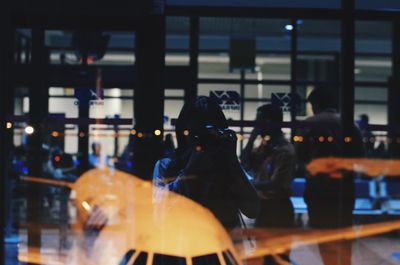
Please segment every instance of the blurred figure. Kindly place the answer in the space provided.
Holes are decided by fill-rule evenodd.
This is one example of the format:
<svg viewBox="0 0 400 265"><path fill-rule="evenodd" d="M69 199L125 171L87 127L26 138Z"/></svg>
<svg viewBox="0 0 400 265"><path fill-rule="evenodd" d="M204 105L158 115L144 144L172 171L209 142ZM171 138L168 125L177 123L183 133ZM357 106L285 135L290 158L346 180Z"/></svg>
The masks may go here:
<svg viewBox="0 0 400 265"><path fill-rule="evenodd" d="M128 172L133 174L133 157L135 153L135 149L136 135L132 134L129 135L128 143L125 147L121 155L118 160L117 165L116 165L118 169Z"/></svg>
<svg viewBox="0 0 400 265"><path fill-rule="evenodd" d="M101 164L101 144L97 142L93 142L91 146L92 151L90 155L89 153L89 163L90 167L95 168L100 166Z"/></svg>
<svg viewBox="0 0 400 265"><path fill-rule="evenodd" d="M176 124L176 132L178 143L178 148L176 154L158 161L154 169L153 180L154 185L168 189L188 197L210 209L227 229L232 229L240 225L240 212L253 219L258 215L259 203L257 193L239 163L236 153L236 134L227 128L227 121L219 105L207 97L201 96L193 103L186 103L181 111Z"/></svg>
<svg viewBox="0 0 400 265"><path fill-rule="evenodd" d="M369 116L366 114L361 114L356 121L357 124L361 132L362 139L363 141L366 154L368 157L373 156L374 156L374 151L375 137L370 129L368 128L369 124Z"/></svg>
<svg viewBox="0 0 400 265"><path fill-rule="evenodd" d="M166 133L165 139L163 143L163 154L164 156L168 156L172 155L175 151L175 148L173 139L173 135L169 133L167 135Z"/></svg>
<svg viewBox="0 0 400 265"><path fill-rule="evenodd" d="M336 104L334 97L328 90L321 88L317 88L312 91L307 100L311 103L314 116L307 118L305 122L315 123L316 125L299 132L303 140L296 143L296 150L299 162L306 164L315 158L322 157L360 157L364 155L363 145L360 132L355 125L353 128L353 134L350 143L344 143L343 130L340 117L335 108ZM355 186L352 172L346 172L338 176L332 176L328 174L319 174L307 177L304 198L308 208L309 224L311 227L322 228L331 228L352 225L352 212L354 207L355 197ZM351 241L341 241L343 242L323 244L319 245L321 256L325 264L351 264Z"/></svg>
<svg viewBox="0 0 400 265"><path fill-rule="evenodd" d="M255 223L256 227L294 227L294 209L290 199L291 191L291 184L294 173L296 160L294 147L285 138L280 128L259 128L255 127L252 132L248 142L240 157L246 171L247 169L253 177L253 183L257 189L261 204L260 212ZM262 122L266 124L271 123L278 123L283 121L283 115L281 110L277 105L268 104L262 106L257 109L256 121ZM268 265L277 264L271 256L264 257L264 265ZM262 142L258 147L254 148L254 143L258 136L262 136ZM289 255L279 255L284 260L289 261Z"/></svg>
<svg viewBox="0 0 400 265"><path fill-rule="evenodd" d="M44 161L43 168L43 173L46 178L54 179L64 181L74 182L77 178L77 169L73 159L72 155L66 153L58 147L57 147L46 150L47 156L47 160ZM56 186L50 186L49 185L45 202L45 206L49 207L52 215L61 219L59 220L65 221L61 217L66 218L67 206L68 198L70 193L70 189L66 187Z"/></svg>
<svg viewBox="0 0 400 265"><path fill-rule="evenodd" d="M280 128L267 128L269 129L254 128L250 136L248 143L242 153L241 158L244 168L250 172L254 179L253 183L258 191L259 196L261 200L261 210L259 215L256 220L256 226L262 227L271 226L292 227L294 224L294 213L293 206L290 200L290 189L295 167L295 151L293 146L285 138ZM266 123L277 123L283 121L283 115L281 109L277 106L270 104L258 107L256 120ZM258 147L254 148L254 142L258 136L262 136L262 142Z"/></svg>

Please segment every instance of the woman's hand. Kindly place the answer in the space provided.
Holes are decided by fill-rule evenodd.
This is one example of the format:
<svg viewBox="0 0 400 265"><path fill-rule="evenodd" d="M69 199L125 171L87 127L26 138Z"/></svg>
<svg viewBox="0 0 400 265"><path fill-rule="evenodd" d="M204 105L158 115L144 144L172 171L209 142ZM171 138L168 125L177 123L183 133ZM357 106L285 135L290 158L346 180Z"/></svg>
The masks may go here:
<svg viewBox="0 0 400 265"><path fill-rule="evenodd" d="M90 211L88 216L84 224L84 229L86 230L90 230L101 231L108 222L108 218L104 212L99 206L95 205Z"/></svg>

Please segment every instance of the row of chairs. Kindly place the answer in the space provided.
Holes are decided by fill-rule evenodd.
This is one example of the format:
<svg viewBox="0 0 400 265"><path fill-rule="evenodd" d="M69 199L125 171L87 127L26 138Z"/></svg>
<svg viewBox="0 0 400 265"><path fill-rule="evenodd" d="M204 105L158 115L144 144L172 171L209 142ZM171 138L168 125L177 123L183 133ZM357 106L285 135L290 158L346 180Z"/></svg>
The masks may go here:
<svg viewBox="0 0 400 265"><path fill-rule="evenodd" d="M356 199L353 214L358 215L400 215L400 180L390 180L382 178L370 179L357 178L355 181L355 191ZM307 206L303 198L305 186L305 178L295 178L292 183L292 195L291 200L293 204L296 214L300 214L307 213Z"/></svg>

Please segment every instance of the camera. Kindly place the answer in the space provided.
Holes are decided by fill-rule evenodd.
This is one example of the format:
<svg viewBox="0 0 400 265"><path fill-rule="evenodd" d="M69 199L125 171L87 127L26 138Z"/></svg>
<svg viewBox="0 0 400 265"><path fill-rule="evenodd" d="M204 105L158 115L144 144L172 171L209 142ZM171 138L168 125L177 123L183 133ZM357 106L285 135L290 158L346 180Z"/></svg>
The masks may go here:
<svg viewBox="0 0 400 265"><path fill-rule="evenodd" d="M229 141L231 139L235 139L235 133L231 130L227 128L219 128L213 125L207 125L203 127L202 127L195 136L196 144L202 147L203 148L214 148L219 146L223 142Z"/></svg>

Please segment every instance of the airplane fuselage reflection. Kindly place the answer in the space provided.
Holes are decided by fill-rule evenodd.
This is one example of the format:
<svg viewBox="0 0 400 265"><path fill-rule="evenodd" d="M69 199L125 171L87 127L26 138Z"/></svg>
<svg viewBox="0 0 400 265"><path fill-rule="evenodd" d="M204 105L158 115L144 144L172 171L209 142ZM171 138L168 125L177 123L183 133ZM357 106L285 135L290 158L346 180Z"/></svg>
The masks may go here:
<svg viewBox="0 0 400 265"><path fill-rule="evenodd" d="M71 227L75 235L72 247L54 255L46 255L39 250L31 249L27 253L20 253L19 261L34 264L84 264L153 265L164 264L195 265L199 264L222 265L231 265L242 264L243 260L258 258L267 255L274 255L285 252L298 246L367 237L400 229L400 220L335 229L323 229L319 230L298 228L286 229L237 229L229 235L210 211L186 197L153 186L151 182L142 180L126 173L108 168L90 170L84 174L73 184L31 177L23 177L26 181L42 182L46 184L67 186L72 189L71 198L77 209L76 223ZM316 161L309 165L312 172L329 172L340 169L354 170L354 161L330 158ZM100 209L101 214L107 217L107 223L99 229L88 228L87 223L95 209ZM386 167L391 163L391 173L396 173L399 169L397 162L391 161ZM370 169L371 161L357 159L357 163L364 163L364 169ZM231 235L235 243L233 246ZM365 170L364 173L373 173Z"/></svg>
<svg viewBox="0 0 400 265"><path fill-rule="evenodd" d="M67 264L148 264L168 264L175 259L174 264L195 264L199 261L215 260L213 264L241 264L236 254L231 239L223 227L209 210L191 200L179 195L153 186L151 182L145 181L121 171L106 168L104 169L93 169L83 174L72 186L72 198L78 210L77 221L73 228L78 234L78 239L68 251L65 259ZM108 221L102 229L98 231L87 228L86 222L94 207L101 209L102 214L106 216Z"/></svg>

